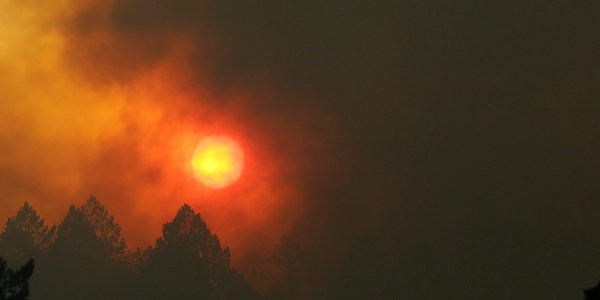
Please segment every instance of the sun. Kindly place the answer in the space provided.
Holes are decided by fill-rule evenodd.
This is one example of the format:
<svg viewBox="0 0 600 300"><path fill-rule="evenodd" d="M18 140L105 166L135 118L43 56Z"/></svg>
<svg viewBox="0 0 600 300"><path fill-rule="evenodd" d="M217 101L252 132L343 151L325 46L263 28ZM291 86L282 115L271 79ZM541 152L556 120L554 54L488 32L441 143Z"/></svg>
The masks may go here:
<svg viewBox="0 0 600 300"><path fill-rule="evenodd" d="M231 184L239 178L244 164L244 159L242 151L238 144L230 138L225 136L210 136L203 139L197 146L191 161L192 167L197 178L205 185L212 188L222 188Z"/></svg>

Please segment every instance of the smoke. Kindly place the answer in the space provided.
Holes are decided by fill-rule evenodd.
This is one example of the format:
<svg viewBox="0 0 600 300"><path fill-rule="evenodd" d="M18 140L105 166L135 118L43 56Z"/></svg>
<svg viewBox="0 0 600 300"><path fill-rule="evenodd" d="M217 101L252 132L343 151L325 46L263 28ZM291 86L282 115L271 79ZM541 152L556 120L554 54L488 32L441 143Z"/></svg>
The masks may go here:
<svg viewBox="0 0 600 300"><path fill-rule="evenodd" d="M130 247L145 247L161 234L162 224L170 220L182 204L187 203L200 212L212 231L219 236L223 245L231 247L234 261L264 251L306 215L304 184L312 171L327 166L328 155L321 145L323 133L316 133L318 128L335 128L336 117L324 109L314 114L301 104L301 96L276 88L266 79L273 75L251 66L242 57L238 66L226 51L228 44L210 26L220 17L208 14L211 10L196 2L169 4L165 1L94 1L51 4L44 1L3 1L1 27L0 86L0 123L1 205L0 220L10 218L26 200L49 222L59 223L71 204L81 205L92 194L105 206L123 228L122 233ZM225 189L215 190L204 186L194 177L190 162L196 144L208 135L228 135L239 143L244 152L246 165L238 181Z"/></svg>

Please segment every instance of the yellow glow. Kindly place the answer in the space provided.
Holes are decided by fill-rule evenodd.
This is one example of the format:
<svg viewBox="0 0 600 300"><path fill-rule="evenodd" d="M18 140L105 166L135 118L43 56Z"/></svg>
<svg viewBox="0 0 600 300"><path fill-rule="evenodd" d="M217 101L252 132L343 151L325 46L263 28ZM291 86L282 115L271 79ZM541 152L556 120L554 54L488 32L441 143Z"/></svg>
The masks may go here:
<svg viewBox="0 0 600 300"><path fill-rule="evenodd" d="M65 52L67 43L64 22L73 12L74 6L80 6L73 1L24 1L8 0L0 2L0 164L6 169L22 170L24 166L35 166L36 174L28 178L43 177L35 185L42 189L41 185L65 193L76 193L80 183L82 169L78 162L93 158L104 138L114 136L124 128L121 117L125 103L122 94L113 89L94 90L86 79L75 75L66 63Z"/></svg>
<svg viewBox="0 0 600 300"><path fill-rule="evenodd" d="M232 183L240 176L243 165L243 155L241 150L237 143L229 138L224 136L212 136L205 139L197 146L192 159L192 167L198 179L208 186L214 188L222 188Z"/></svg>

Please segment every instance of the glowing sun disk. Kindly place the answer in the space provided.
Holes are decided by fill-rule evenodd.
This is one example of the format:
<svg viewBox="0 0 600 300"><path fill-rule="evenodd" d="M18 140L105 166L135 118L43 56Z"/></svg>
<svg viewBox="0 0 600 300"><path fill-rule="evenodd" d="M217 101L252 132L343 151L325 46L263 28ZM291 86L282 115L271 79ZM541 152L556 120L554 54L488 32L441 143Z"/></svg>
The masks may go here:
<svg viewBox="0 0 600 300"><path fill-rule="evenodd" d="M196 148L192 160L192 166L197 178L206 185L213 188L222 188L234 182L240 176L243 165L243 154L238 144L230 138L223 136L210 136L201 141Z"/></svg>

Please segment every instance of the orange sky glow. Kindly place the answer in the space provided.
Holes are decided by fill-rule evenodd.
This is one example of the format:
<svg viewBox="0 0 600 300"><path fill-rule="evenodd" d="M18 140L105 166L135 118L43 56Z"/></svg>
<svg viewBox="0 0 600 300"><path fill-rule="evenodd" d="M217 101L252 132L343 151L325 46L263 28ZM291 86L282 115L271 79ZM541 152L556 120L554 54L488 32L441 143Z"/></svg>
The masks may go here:
<svg viewBox="0 0 600 300"><path fill-rule="evenodd" d="M167 46L162 55L146 64L136 61L136 53L119 53L123 42L100 18L85 34L70 27L72 19L91 7L101 12L110 8L110 1L63 1L59 3L44 1L1 1L0 6L0 127L1 202L0 222L6 222L27 200L49 224L60 224L70 204L81 205L93 194L122 227L122 234L130 248L151 246L161 234L162 225L173 218L177 210L186 202L200 213L213 233L218 235L223 246L231 247L234 262L274 244L305 211L302 201L301 182L293 178L300 173L301 153L319 148L306 132L294 131L302 121L273 115L259 116L249 114L254 96L242 89L216 93L200 83L208 74L198 74L185 63L190 52L203 52L183 34L175 32L158 32L156 39ZM238 180L223 189L208 188L196 179L190 161L196 146L203 138L211 135L224 135L236 140L244 152L245 166ZM114 65L97 63L105 58L118 60ZM127 63L118 68L121 59Z"/></svg>

